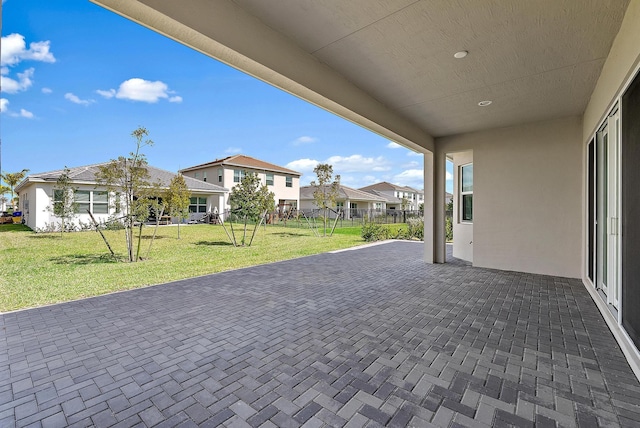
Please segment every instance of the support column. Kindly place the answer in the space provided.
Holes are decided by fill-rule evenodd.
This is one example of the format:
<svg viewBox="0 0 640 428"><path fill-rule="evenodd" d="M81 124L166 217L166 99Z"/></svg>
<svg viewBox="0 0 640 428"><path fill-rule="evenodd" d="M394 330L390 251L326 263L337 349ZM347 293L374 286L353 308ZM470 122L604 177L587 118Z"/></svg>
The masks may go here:
<svg viewBox="0 0 640 428"><path fill-rule="evenodd" d="M425 246L424 251L425 261L428 263L444 263L446 259L445 224L445 211L444 198L446 182L446 159L444 153L439 153L425 152L424 157L424 240Z"/></svg>
<svg viewBox="0 0 640 428"><path fill-rule="evenodd" d="M220 217L223 221L227 219L224 218L225 207L225 203L224 202L225 197L224 194L220 194L218 197L218 210Z"/></svg>

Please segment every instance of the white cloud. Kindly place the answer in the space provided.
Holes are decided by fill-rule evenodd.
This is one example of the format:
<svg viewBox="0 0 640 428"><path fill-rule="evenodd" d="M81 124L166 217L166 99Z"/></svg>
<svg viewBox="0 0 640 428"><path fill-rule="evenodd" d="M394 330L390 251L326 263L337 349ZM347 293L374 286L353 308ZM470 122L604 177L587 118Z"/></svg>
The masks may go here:
<svg viewBox="0 0 640 428"><path fill-rule="evenodd" d="M116 90L114 89L111 89L107 90L96 90L95 92L107 99L113 98L116 94Z"/></svg>
<svg viewBox="0 0 640 428"><path fill-rule="evenodd" d="M452 181L453 179L453 174L448 171L446 171L446 181Z"/></svg>
<svg viewBox="0 0 640 428"><path fill-rule="evenodd" d="M407 152L407 156L421 156L424 154L417 152L415 152L410 150Z"/></svg>
<svg viewBox="0 0 640 428"><path fill-rule="evenodd" d="M162 99L169 99L172 92L168 89L168 85L161 81L149 81L139 78L133 78L125 81L120 84L119 88L115 94L115 97L119 99L125 99L133 101L138 101L150 103L155 103Z"/></svg>
<svg viewBox="0 0 640 428"><path fill-rule="evenodd" d="M306 158L304 159L300 159L287 163L285 167L299 172L311 172L320 162L316 160Z"/></svg>
<svg viewBox="0 0 640 428"><path fill-rule="evenodd" d="M422 169L407 169L398 174L393 177L393 183L404 186L409 186L420 189L424 187L424 173Z"/></svg>
<svg viewBox="0 0 640 428"><path fill-rule="evenodd" d="M32 118L34 117L33 113L24 109L21 109L20 112L20 116L26 118Z"/></svg>
<svg viewBox="0 0 640 428"><path fill-rule="evenodd" d="M47 94L51 94L53 92L52 89L45 87L43 87L41 91L43 92L41 93Z"/></svg>
<svg viewBox="0 0 640 428"><path fill-rule="evenodd" d="M173 96L169 98L169 102L174 103L181 103L183 100L184 99L180 96Z"/></svg>
<svg viewBox="0 0 640 428"><path fill-rule="evenodd" d="M403 148L401 147L404 147L399 144L394 142L389 142L386 146L387 148L394 149Z"/></svg>
<svg viewBox="0 0 640 428"><path fill-rule="evenodd" d="M57 60L50 51L50 41L33 42L29 44L29 49L26 48L26 43L24 38L21 34L15 33L1 38L2 51L0 53L0 65L5 66L14 66L25 60L29 60L53 63Z"/></svg>
<svg viewBox="0 0 640 428"><path fill-rule="evenodd" d="M308 136L302 136L295 139L292 143L292 145L296 146L301 145L314 143L314 142L318 141L318 139L314 137Z"/></svg>
<svg viewBox="0 0 640 428"><path fill-rule="evenodd" d="M8 70L7 68L2 68L2 74L0 83L2 90L2 92L11 93L11 94L27 90L33 83L31 79L34 73L34 68L30 68L26 70L22 73L17 73L18 80L13 79L7 76Z"/></svg>
<svg viewBox="0 0 640 428"><path fill-rule="evenodd" d="M225 153L231 154L235 154L243 152L242 151L242 149L238 147L228 147L225 151Z"/></svg>
<svg viewBox="0 0 640 428"><path fill-rule="evenodd" d="M381 156L375 158L371 157L364 157L358 154L345 157L341 156L332 156L327 159L325 163L332 165L334 173L367 172L375 171L377 172L386 171L391 169L386 159Z"/></svg>
<svg viewBox="0 0 640 428"><path fill-rule="evenodd" d="M0 112L3 113L8 111L8 106L9 102L8 99L4 98L1 98L0 101Z"/></svg>
<svg viewBox="0 0 640 428"><path fill-rule="evenodd" d="M366 184L365 185L373 184L381 181L374 176L370 175L365 175L367 176L362 177L362 181ZM362 187L361 185L360 187Z"/></svg>
<svg viewBox="0 0 640 428"><path fill-rule="evenodd" d="M91 104L95 102L95 100L90 100L92 99L86 100L80 99L79 97L72 93L66 93L64 96L65 98L73 103L86 106Z"/></svg>

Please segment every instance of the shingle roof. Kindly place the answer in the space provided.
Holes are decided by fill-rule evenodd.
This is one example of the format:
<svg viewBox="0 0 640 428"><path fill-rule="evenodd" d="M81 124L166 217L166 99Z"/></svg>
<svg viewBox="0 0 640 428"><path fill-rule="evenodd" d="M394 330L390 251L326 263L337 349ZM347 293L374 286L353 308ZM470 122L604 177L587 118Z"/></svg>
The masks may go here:
<svg viewBox="0 0 640 428"><path fill-rule="evenodd" d="M73 182L80 183L93 184L97 184L96 177L100 166L108 164L106 161L105 163L69 168L69 176ZM202 181L189 177L183 176L189 190L194 191L205 191L216 193L225 192L229 190L215 184ZM177 174L175 173L148 165L147 168L152 183L159 182L161 186L168 187L172 178ZM41 173L29 174L16 188L17 191L29 182L40 181L56 181L65 170L58 170Z"/></svg>
<svg viewBox="0 0 640 428"><path fill-rule="evenodd" d="M401 186L390 183L385 181L386 182L381 182L373 184L368 186L362 187L358 190L368 191L372 190L379 191L386 191L390 190L395 191L406 191L416 193L424 193L424 191L415 189L409 186Z"/></svg>
<svg viewBox="0 0 640 428"><path fill-rule="evenodd" d="M245 155L234 155L222 159L218 159L210 162L181 169L180 172L192 171L210 167L218 166L222 165L244 167L254 169L278 172L293 175L301 176L302 173L267 162Z"/></svg>
<svg viewBox="0 0 640 428"><path fill-rule="evenodd" d="M378 196L374 194L356 189L351 188L340 184L339 194L339 198L343 199L362 200L380 202L385 202L386 200L384 197ZM315 190L315 186L301 186L300 189L300 200L309 200L313 199L313 193Z"/></svg>
<svg viewBox="0 0 640 428"><path fill-rule="evenodd" d="M366 192L370 193L385 199L387 203L394 204L401 204L402 200L394 196L389 195L381 192L377 190L366 190Z"/></svg>

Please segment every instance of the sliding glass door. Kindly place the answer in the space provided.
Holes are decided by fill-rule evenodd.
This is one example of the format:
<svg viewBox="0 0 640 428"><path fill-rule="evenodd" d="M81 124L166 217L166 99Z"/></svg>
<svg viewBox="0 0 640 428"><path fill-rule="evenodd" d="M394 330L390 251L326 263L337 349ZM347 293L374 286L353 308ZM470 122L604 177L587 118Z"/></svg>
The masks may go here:
<svg viewBox="0 0 640 428"><path fill-rule="evenodd" d="M594 231L595 239L591 241L593 246L590 250L595 256L593 267L594 271L595 286L614 310L619 310L620 292L620 272L621 268L620 257L620 118L617 106L611 113L596 135L595 160L595 165L589 165L595 168L594 196L595 204L595 220Z"/></svg>

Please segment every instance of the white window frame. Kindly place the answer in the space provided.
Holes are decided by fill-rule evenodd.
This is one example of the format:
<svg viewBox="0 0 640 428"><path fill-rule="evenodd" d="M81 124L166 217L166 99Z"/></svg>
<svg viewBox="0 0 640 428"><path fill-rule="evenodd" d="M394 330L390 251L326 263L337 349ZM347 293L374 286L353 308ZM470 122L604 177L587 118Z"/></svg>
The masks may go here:
<svg viewBox="0 0 640 428"><path fill-rule="evenodd" d="M265 184L269 186L273 186L274 184L274 173L265 173Z"/></svg>
<svg viewBox="0 0 640 428"><path fill-rule="evenodd" d="M293 177L289 176L287 176L285 180L285 187L292 188L293 186Z"/></svg>
<svg viewBox="0 0 640 428"><path fill-rule="evenodd" d="M460 184L459 182L460 195L459 200L460 204L460 212L459 210L460 218L459 222L466 223L473 223L473 162L462 165L459 166L459 177ZM472 167L471 178L471 190L463 190L464 186L464 169L468 167ZM471 219L465 219L465 196L471 196Z"/></svg>

